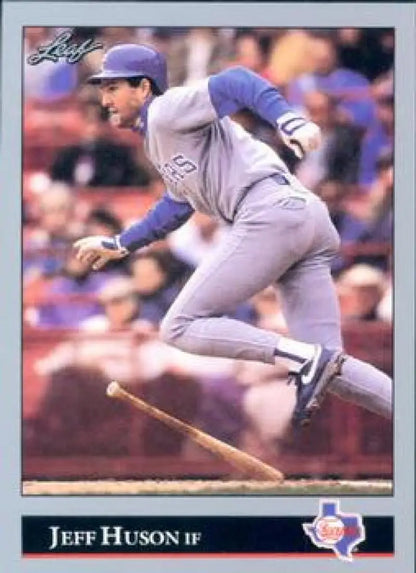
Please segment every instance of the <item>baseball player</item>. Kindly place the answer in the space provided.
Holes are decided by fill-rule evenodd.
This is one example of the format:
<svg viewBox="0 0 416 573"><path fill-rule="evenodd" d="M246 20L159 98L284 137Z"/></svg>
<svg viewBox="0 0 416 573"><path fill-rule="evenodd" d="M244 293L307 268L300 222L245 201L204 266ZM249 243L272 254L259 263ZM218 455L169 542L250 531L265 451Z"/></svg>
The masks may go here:
<svg viewBox="0 0 416 573"><path fill-rule="evenodd" d="M146 153L166 183L166 192L145 217L113 238L94 236L84 238L74 243L78 258L96 270L112 260L120 258L165 236L188 220L196 209L228 223L232 228L219 247L199 266L174 302L161 324L161 336L167 343L191 353L273 363L280 358L290 359L294 366L292 376L297 389L293 421L295 425L307 425L328 391L386 417L390 417L392 408L392 380L373 366L343 353L338 302L330 273L330 263L339 246L339 238L324 203L313 193L304 188L270 147L254 138L227 116L247 107L276 128L284 141L299 157L320 145L319 127L295 113L276 88L257 75L242 67L231 68L209 77L195 86L167 88L167 69L163 56L149 46L125 44L112 47L104 57L101 71L88 80L99 87L103 106L108 109L113 125L139 131L144 137ZM274 284L278 288L291 339L227 317L226 312L268 286Z"/></svg>

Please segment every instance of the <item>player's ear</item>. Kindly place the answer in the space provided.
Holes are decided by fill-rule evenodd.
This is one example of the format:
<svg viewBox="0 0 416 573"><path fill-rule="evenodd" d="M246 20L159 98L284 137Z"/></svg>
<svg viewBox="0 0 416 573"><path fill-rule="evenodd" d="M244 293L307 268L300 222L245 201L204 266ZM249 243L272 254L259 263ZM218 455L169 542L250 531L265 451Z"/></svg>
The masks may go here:
<svg viewBox="0 0 416 573"><path fill-rule="evenodd" d="M150 94L149 95L153 93L153 89L152 82L147 78L142 78L140 85L146 93L146 94Z"/></svg>

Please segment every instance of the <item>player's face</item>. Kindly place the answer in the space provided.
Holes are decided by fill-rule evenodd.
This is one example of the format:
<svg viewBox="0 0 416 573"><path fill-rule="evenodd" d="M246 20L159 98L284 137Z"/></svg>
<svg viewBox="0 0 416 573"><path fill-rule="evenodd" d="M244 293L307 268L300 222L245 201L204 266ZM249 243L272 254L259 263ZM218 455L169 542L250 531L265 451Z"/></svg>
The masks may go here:
<svg viewBox="0 0 416 573"><path fill-rule="evenodd" d="M128 128L134 126L140 111L149 94L149 89L146 82L142 82L139 86L135 87L130 86L126 80L116 80L103 83L100 87L102 105L110 112L110 120L113 125L120 128Z"/></svg>

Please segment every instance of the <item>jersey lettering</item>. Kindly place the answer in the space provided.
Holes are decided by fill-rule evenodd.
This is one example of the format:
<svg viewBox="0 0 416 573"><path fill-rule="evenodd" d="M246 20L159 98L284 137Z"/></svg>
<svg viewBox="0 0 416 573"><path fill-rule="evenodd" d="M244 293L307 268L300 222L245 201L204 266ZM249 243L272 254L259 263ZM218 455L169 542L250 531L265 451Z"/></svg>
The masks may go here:
<svg viewBox="0 0 416 573"><path fill-rule="evenodd" d="M189 175L197 170L198 168L196 164L182 154L177 154L172 157L170 161L163 164L159 164L157 167L164 180L170 185L175 186L182 181Z"/></svg>
<svg viewBox="0 0 416 573"><path fill-rule="evenodd" d="M197 170L197 167L195 163L188 159L182 154L176 154L172 159L172 160L175 164L176 165L184 170L186 174L192 173L192 172Z"/></svg>

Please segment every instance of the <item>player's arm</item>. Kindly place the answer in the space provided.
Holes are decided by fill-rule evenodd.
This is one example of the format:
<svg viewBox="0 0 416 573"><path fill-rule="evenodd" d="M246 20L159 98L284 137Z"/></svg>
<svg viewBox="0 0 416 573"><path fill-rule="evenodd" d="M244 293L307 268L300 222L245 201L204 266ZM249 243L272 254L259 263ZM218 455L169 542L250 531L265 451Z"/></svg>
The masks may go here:
<svg viewBox="0 0 416 573"><path fill-rule="evenodd" d="M78 240L74 245L78 260L92 266L93 270L98 270L111 260L121 259L136 250L164 237L182 225L190 218L194 211L189 203L175 201L166 192L147 214L140 220L133 224L116 237L91 236Z"/></svg>
<svg viewBox="0 0 416 573"><path fill-rule="evenodd" d="M318 147L320 142L320 128L315 124L307 120L294 111L285 99L272 84L258 75L241 66L228 69L210 77L208 83L208 88L212 104L220 118L234 113L241 109L246 108L250 109L274 127L277 126L283 140L295 153L298 157L302 157L304 153Z"/></svg>

